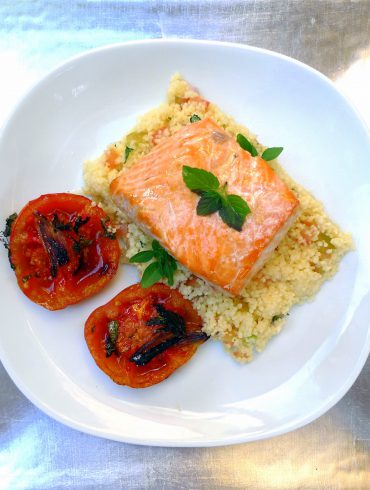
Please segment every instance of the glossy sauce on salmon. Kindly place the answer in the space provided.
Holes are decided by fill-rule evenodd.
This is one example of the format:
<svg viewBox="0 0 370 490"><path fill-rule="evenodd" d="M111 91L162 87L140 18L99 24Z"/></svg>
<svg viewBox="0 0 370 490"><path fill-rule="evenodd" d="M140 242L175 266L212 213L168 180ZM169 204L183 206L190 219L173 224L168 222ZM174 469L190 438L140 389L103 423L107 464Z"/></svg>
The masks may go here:
<svg viewBox="0 0 370 490"><path fill-rule="evenodd" d="M110 189L114 199L144 231L156 238L176 259L196 275L236 296L249 280L261 267L288 229L298 212L299 202L291 191L262 158L252 156L241 148L236 141L209 117L198 122L186 125L173 135L163 140L131 168L124 172L112 182ZM204 169L216 175L222 185L227 183L228 193L239 195L248 202L251 212L247 217L240 233L225 224L217 213L207 216L198 216L195 211L199 197L187 188L182 177L183 165Z"/></svg>

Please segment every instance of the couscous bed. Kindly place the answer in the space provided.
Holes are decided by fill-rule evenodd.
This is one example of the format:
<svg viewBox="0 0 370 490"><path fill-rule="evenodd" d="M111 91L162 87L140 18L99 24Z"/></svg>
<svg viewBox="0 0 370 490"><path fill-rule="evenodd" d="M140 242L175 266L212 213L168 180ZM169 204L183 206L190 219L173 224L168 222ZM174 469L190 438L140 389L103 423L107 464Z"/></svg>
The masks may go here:
<svg viewBox="0 0 370 490"><path fill-rule="evenodd" d="M280 331L292 306L310 299L319 289L323 282L334 275L344 254L353 247L350 235L342 232L339 228L326 214L321 203L302 187L291 179L276 161L270 161L270 165L300 201L300 215L263 267L236 298L214 288L203 280L196 277L184 267L179 265L174 277L174 285L194 306L203 320L203 330L212 337L221 340L229 352L242 363L253 359L253 351L262 351L269 339ZM124 254L123 258L127 260L138 252L149 249L152 238L143 233L113 202L109 188L110 184L120 173L133 166L157 144L187 124L194 113L201 118L209 117L234 137L239 133L244 134L261 153L265 149L249 130L239 125L229 116L225 114L214 104L201 97L198 92L179 76L175 75L171 80L165 103L141 117L135 128L119 141L110 145L102 155L96 159L85 162L84 171L84 192L100 204L116 223L118 234L122 239ZM148 264L137 264L141 273Z"/></svg>

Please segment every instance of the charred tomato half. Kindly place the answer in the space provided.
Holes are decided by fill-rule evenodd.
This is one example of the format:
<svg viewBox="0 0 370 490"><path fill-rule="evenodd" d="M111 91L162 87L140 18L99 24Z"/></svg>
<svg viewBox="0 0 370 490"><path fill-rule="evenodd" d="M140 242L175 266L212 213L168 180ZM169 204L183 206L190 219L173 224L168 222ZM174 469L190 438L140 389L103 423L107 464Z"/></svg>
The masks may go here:
<svg viewBox="0 0 370 490"><path fill-rule="evenodd" d="M144 289L138 284L126 288L106 304L96 309L89 317L85 325L85 338L89 349L97 365L117 384L138 388L144 388L161 382L191 358L201 343L209 337L202 331L202 320L189 301L182 296L180 292L160 283L158 283L148 288Z"/></svg>
<svg viewBox="0 0 370 490"><path fill-rule="evenodd" d="M118 268L120 249L117 239L109 226L109 219L103 210L89 199L79 195L64 193L44 195L28 203L21 211L12 225L8 247L11 264L14 269L20 289L32 301L50 310L57 310L78 302L96 293L111 280Z"/></svg>

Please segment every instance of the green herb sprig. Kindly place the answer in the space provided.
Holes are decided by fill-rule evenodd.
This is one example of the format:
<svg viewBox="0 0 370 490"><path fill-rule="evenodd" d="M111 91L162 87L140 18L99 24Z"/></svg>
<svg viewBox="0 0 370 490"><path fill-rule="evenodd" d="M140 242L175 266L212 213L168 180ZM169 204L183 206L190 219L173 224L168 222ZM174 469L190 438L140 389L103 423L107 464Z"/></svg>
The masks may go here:
<svg viewBox="0 0 370 490"><path fill-rule="evenodd" d="M203 216L209 215L218 212L222 220L230 227L240 232L247 216L251 211L246 201L239 196L227 193L227 183L221 186L217 177L210 172L200 169L187 166L183 166L182 173L183 179L187 187L193 192L201 196L196 209L197 214Z"/></svg>
<svg viewBox="0 0 370 490"><path fill-rule="evenodd" d="M124 164L125 163L126 163L131 152L135 150L134 149L129 147L129 146L126 145L125 150Z"/></svg>
<svg viewBox="0 0 370 490"><path fill-rule="evenodd" d="M253 157L258 156L258 152L251 142L243 135L239 133L236 138L238 143L242 149L249 152ZM275 159L283 152L283 147L272 147L268 148L262 153L261 158L266 161L270 161Z"/></svg>
<svg viewBox="0 0 370 490"><path fill-rule="evenodd" d="M160 245L158 241L153 240L151 245L152 249L140 252L131 257L129 261L131 263L145 263L153 259L157 259L147 266L143 274L141 281L141 286L144 288L148 288L163 278L166 278L170 286L174 285L173 275L177 268L177 261Z"/></svg>
<svg viewBox="0 0 370 490"><path fill-rule="evenodd" d="M200 121L201 119L197 114L193 114L190 118L190 122L192 123Z"/></svg>
<svg viewBox="0 0 370 490"><path fill-rule="evenodd" d="M116 344L118 336L119 328L119 322L116 320L111 320L108 324L108 331L105 337L105 341L106 357L110 357L115 351L116 353Z"/></svg>

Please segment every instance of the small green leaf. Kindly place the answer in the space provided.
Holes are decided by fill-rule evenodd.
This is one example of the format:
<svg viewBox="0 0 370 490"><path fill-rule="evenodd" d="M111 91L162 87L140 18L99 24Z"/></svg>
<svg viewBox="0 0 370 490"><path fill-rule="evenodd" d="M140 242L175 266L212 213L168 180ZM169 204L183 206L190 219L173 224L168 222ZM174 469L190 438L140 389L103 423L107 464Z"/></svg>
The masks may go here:
<svg viewBox="0 0 370 490"><path fill-rule="evenodd" d="M158 261L158 268L162 278L166 276L165 269L166 260L164 256L163 255L159 255L161 256L157 257Z"/></svg>
<svg viewBox="0 0 370 490"><path fill-rule="evenodd" d="M256 149L248 139L243 135L239 133L237 136L237 141L241 148L248 152L254 157L258 155L258 153Z"/></svg>
<svg viewBox="0 0 370 490"><path fill-rule="evenodd" d="M154 252L151 250L146 250L138 253L131 257L129 260L130 263L143 263L147 262L153 258L154 256Z"/></svg>
<svg viewBox="0 0 370 490"><path fill-rule="evenodd" d="M164 276L167 278L168 282L169 285L172 286L174 282L173 277L173 272L174 272L170 264L170 262L165 262L164 265Z"/></svg>
<svg viewBox="0 0 370 490"><path fill-rule="evenodd" d="M228 201L224 202L223 207L219 210L219 214L221 218L224 222L226 224L230 227L240 232L242 230L242 226L245 218L243 219L234 209Z"/></svg>
<svg viewBox="0 0 370 490"><path fill-rule="evenodd" d="M162 275L159 268L159 264L158 262L154 262L150 264L147 267L144 272L141 280L141 284L142 288L147 288L158 282L162 277Z"/></svg>
<svg viewBox="0 0 370 490"><path fill-rule="evenodd" d="M112 342L115 343L118 337L119 322L116 320L111 320L113 321L109 321L108 326L109 335Z"/></svg>
<svg viewBox="0 0 370 490"><path fill-rule="evenodd" d="M213 174L204 170L185 166L184 165L182 170L184 181L188 188L201 196L196 209L197 215L205 216L218 211L221 218L227 225L240 232L243 225L247 214L251 212L250 208L244 199L236 195L228 195L227 190L227 182L221 188L217 177ZM243 135L239 135L243 138Z"/></svg>
<svg viewBox="0 0 370 490"><path fill-rule="evenodd" d="M190 122L192 123L200 121L201 119L197 114L193 114L190 118Z"/></svg>
<svg viewBox="0 0 370 490"><path fill-rule="evenodd" d="M153 254L154 252L154 256L162 265L162 262L166 260L169 255L168 254L166 250L155 240L153 240L152 244Z"/></svg>
<svg viewBox="0 0 370 490"><path fill-rule="evenodd" d="M116 350L116 342L118 337L119 323L117 320L112 320L108 322L108 333L105 337L105 341L106 357L110 357L113 353L117 353Z"/></svg>
<svg viewBox="0 0 370 490"><path fill-rule="evenodd" d="M167 254L167 259L165 267L165 277L167 278L168 282L169 285L172 286L174 282L173 277L174 272L177 270L177 263L176 261L171 255Z"/></svg>
<svg viewBox="0 0 370 490"><path fill-rule="evenodd" d="M272 148L268 148L262 153L261 157L266 161L270 161L275 159L282 153L283 149L283 147L270 147Z"/></svg>
<svg viewBox="0 0 370 490"><path fill-rule="evenodd" d="M169 265L170 268L173 272L177 270L177 263L176 261L172 256L168 255L168 261L167 261Z"/></svg>
<svg viewBox="0 0 370 490"><path fill-rule="evenodd" d="M237 195L229 195L228 194L227 199L229 203L233 208L242 218L244 223L245 218L251 211L247 203L244 199Z"/></svg>
<svg viewBox="0 0 370 490"><path fill-rule="evenodd" d="M151 245L154 252L162 251L164 250L163 248L157 240L153 240Z"/></svg>
<svg viewBox="0 0 370 490"><path fill-rule="evenodd" d="M131 152L135 150L134 149L127 146L125 148L125 156L124 163L126 163Z"/></svg>
<svg viewBox="0 0 370 490"><path fill-rule="evenodd" d="M222 207L222 203L220 195L217 191L206 191L202 196L198 202L197 206L196 211L198 215L205 216L213 213L217 211Z"/></svg>
<svg viewBox="0 0 370 490"><path fill-rule="evenodd" d="M151 264L145 269L141 282L142 287L146 288L157 282L163 277L167 278L169 285L173 285L173 274L177 269L177 262L160 244L157 240L153 240L151 245L153 250L146 250L134 255L130 260L130 262L143 263L155 258L157 260Z"/></svg>
<svg viewBox="0 0 370 490"><path fill-rule="evenodd" d="M194 192L199 191L204 192L219 189L220 184L216 176L210 172L202 169L194 168L187 166L183 166L182 171L183 180L188 188Z"/></svg>

